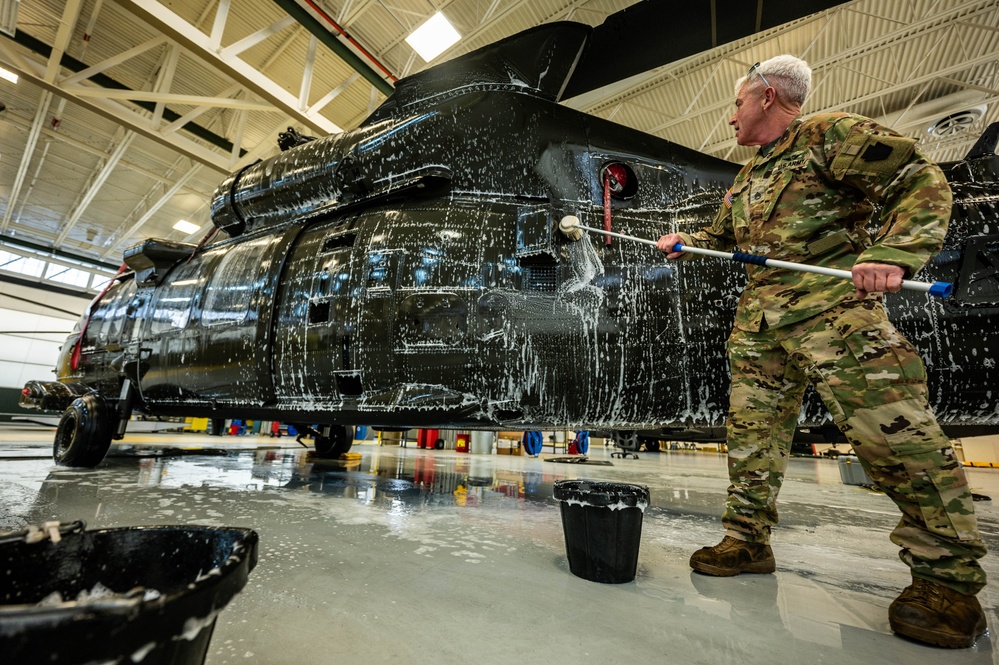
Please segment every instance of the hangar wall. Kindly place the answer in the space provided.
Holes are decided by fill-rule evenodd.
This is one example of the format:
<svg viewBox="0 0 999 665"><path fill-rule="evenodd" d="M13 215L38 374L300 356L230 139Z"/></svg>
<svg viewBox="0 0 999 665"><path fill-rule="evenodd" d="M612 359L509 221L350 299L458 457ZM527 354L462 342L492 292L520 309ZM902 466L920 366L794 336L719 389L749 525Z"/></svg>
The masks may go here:
<svg viewBox="0 0 999 665"><path fill-rule="evenodd" d="M75 295L57 292L51 288L38 288L23 286L4 280L0 284L0 421L5 421L16 415L35 414L39 412L23 410L18 405L19 394L26 381L32 379L49 380L54 378L53 371L60 347L80 316L72 312L83 312L93 295L87 294Z"/></svg>

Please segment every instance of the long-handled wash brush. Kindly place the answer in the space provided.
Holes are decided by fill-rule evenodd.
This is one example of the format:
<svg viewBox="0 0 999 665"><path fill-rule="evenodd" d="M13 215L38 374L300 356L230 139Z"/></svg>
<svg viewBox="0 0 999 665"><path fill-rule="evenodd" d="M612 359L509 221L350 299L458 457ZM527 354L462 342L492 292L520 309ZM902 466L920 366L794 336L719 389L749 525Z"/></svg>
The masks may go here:
<svg viewBox="0 0 999 665"><path fill-rule="evenodd" d="M853 280L853 275L850 271L776 260L757 255L739 252L730 253L688 246L678 243L671 250L704 255L773 268L781 268L795 271L819 274ZM600 235L606 235L650 245L657 246L656 241L617 233L582 225L575 215L567 215L559 222L559 229L566 237L575 242L583 238L585 230ZM908 280L902 280L902 289L927 293L932 296L946 298L952 293L953 285L947 282L934 282L930 283Z"/></svg>

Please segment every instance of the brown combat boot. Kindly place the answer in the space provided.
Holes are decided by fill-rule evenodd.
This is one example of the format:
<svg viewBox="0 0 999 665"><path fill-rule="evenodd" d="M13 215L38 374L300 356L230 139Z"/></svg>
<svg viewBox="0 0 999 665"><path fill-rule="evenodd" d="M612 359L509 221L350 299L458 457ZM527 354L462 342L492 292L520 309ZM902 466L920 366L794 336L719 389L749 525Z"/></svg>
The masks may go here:
<svg viewBox="0 0 999 665"><path fill-rule="evenodd" d="M919 578L914 578L913 583L894 600L889 609L890 628L897 634L926 643L947 648L967 648L973 646L977 637L985 633L987 626L985 615L977 598Z"/></svg>
<svg viewBox="0 0 999 665"><path fill-rule="evenodd" d="M744 573L773 573L775 569L775 560L771 547L767 544L747 542L726 535L719 545L712 547L703 547L691 556L690 565L693 570L700 573L716 576L732 576Z"/></svg>

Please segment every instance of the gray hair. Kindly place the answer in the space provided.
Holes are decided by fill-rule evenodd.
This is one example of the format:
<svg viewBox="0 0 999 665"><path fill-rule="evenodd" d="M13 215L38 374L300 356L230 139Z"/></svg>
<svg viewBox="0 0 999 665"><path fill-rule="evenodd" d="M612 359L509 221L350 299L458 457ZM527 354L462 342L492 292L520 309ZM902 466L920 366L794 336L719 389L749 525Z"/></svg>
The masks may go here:
<svg viewBox="0 0 999 665"><path fill-rule="evenodd" d="M799 105L803 105L811 86L811 69L805 61L791 55L785 54L768 59L752 69L748 74L738 79L734 88L737 96L745 84L753 84L765 80L780 93L784 95L788 100Z"/></svg>

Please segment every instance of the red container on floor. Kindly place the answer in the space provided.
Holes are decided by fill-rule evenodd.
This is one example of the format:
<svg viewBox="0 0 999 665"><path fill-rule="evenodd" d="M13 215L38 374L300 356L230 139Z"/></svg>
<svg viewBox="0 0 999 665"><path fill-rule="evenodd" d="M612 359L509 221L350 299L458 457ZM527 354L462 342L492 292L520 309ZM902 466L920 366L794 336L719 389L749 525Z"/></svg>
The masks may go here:
<svg viewBox="0 0 999 665"><path fill-rule="evenodd" d="M469 444L470 434L466 433L459 433L456 437L456 451L462 453L468 453L469 449Z"/></svg>
<svg viewBox="0 0 999 665"><path fill-rule="evenodd" d="M440 437L440 430L436 429L419 429L417 435L417 448L434 449L436 442Z"/></svg>

